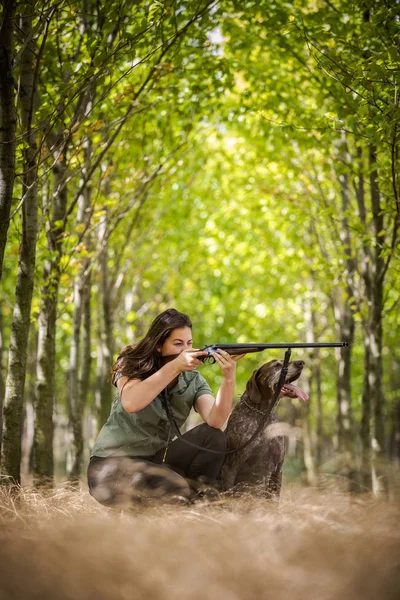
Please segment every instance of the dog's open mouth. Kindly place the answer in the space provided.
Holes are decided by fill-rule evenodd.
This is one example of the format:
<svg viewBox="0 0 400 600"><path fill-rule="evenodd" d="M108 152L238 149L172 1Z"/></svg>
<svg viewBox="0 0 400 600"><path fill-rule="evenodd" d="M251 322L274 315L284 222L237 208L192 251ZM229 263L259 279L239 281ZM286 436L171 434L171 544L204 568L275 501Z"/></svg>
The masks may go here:
<svg viewBox="0 0 400 600"><path fill-rule="evenodd" d="M299 387L288 381L286 381L282 387L281 392L282 395L294 398L296 397L301 399L302 401L306 402L309 398L308 394L303 390Z"/></svg>

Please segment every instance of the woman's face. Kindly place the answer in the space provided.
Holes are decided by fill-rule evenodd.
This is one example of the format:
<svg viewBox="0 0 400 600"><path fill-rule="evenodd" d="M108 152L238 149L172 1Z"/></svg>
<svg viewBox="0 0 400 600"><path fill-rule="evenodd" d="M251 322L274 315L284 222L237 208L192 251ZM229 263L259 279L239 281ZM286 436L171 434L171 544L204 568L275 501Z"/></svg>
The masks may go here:
<svg viewBox="0 0 400 600"><path fill-rule="evenodd" d="M180 354L183 350L192 349L192 331L190 327L183 327L181 328L177 328L172 331L169 336L164 342L160 348L156 348L160 351L161 356L165 356L176 355Z"/></svg>

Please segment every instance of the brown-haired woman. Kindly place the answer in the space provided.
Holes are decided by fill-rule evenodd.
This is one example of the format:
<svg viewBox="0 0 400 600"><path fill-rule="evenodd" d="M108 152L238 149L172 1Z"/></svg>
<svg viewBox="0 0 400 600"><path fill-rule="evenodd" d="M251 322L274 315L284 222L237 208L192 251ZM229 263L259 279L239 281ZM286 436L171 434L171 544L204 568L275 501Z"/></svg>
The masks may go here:
<svg viewBox="0 0 400 600"><path fill-rule="evenodd" d="M223 378L215 399L206 381L196 369L202 364L200 359L206 354L192 347L192 324L188 316L174 309L168 309L156 317L144 338L136 344L123 349L113 368L113 382L117 390L108 421L101 430L94 446L88 469L88 482L91 495L105 506L128 506L138 500L171 497L190 498L194 493L188 482L201 479L212 482L216 480L223 463L226 446L225 436L220 428L228 417L232 407L236 373L236 362L244 355L232 357L221 349L214 356L221 369ZM214 453L191 446L180 439L173 439L174 435L161 399L166 392L177 426L181 427L188 417L192 406L200 415L205 422L184 434L186 440L202 448L219 451Z"/></svg>

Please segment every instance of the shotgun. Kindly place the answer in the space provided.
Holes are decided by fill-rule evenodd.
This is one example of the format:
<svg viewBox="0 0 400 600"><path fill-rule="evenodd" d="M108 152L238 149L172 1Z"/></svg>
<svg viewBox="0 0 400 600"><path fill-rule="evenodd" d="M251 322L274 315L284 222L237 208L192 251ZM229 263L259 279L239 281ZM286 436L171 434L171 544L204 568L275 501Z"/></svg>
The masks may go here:
<svg viewBox="0 0 400 600"><path fill-rule="evenodd" d="M318 343L276 343L259 344L255 343L237 344L226 344L224 343L207 345L200 351L207 352L207 356L203 357L199 357L199 360L212 364L216 362L213 356L218 349L221 349L227 352L231 355L245 354L259 352L269 349L286 349L288 350L294 348L320 348L343 347L347 347L349 342L332 342Z"/></svg>

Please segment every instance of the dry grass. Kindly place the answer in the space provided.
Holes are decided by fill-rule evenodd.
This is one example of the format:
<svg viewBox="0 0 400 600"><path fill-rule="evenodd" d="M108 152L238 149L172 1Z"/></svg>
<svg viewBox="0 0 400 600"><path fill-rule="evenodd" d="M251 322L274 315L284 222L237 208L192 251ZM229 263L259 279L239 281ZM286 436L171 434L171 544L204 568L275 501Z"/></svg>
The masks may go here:
<svg viewBox="0 0 400 600"><path fill-rule="evenodd" d="M279 506L249 498L198 503L187 507L160 506L122 514L104 509L93 500L83 487L78 491L65 487L41 494L32 489L24 490L17 501L6 491L0 491L0 598L10 600L78 600L83 599L104 600L145 598L151 600L211 599L226 600L246 599L389 600L400 599L400 506L376 501L366 496L353 497L334 490L321 492L291 486L285 490Z"/></svg>

